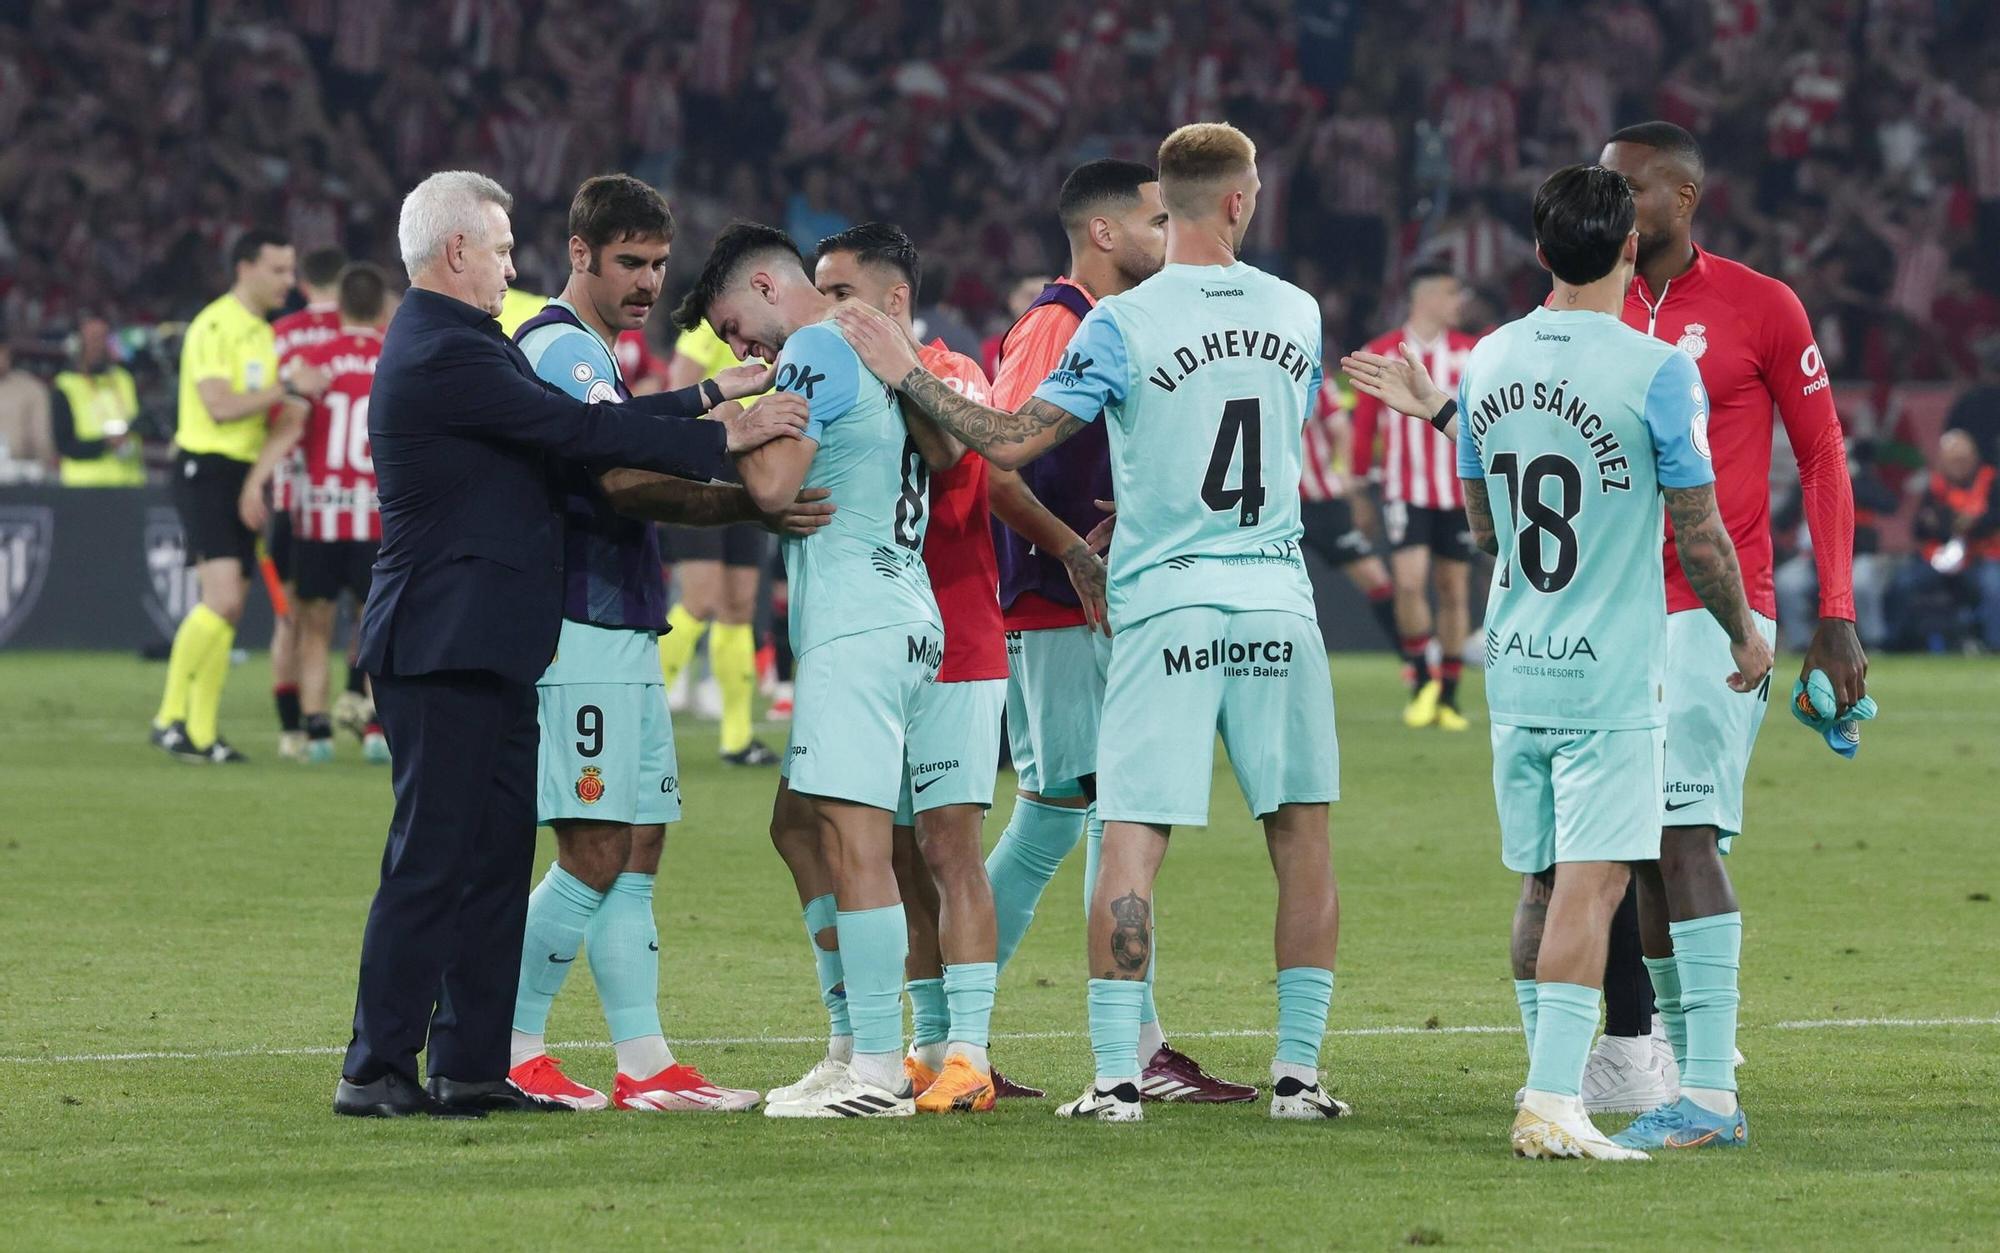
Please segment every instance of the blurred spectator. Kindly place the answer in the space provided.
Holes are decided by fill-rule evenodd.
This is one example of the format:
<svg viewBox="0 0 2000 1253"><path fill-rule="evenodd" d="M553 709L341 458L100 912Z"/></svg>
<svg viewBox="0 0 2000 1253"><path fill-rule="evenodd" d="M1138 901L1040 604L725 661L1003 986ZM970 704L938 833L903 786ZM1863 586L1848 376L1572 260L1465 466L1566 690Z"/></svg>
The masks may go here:
<svg viewBox="0 0 2000 1253"><path fill-rule="evenodd" d="M54 441L61 457L60 478L65 486L114 487L143 485L145 478L140 441L133 429L141 415L134 376L113 358L110 323L100 317L86 316L79 325L72 362L52 380L51 423Z"/></svg>
<svg viewBox="0 0 2000 1253"><path fill-rule="evenodd" d="M38 479L56 468L57 456L52 436L49 388L35 375L15 368L13 346L0 338L0 480Z"/></svg>
<svg viewBox="0 0 2000 1253"><path fill-rule="evenodd" d="M1902 645L1940 651L1954 640L1964 609L1970 609L1980 643L1989 651L2000 651L2000 495L1994 492L1995 468L1983 463L1976 442L1965 431L1948 430L1939 441L1937 462L1913 524L1920 553L1906 560L1896 579L1894 599L1899 618L1898 634Z"/></svg>
<svg viewBox="0 0 2000 1253"><path fill-rule="evenodd" d="M1850 444L1848 465L1854 496L1853 578L1857 633L1870 651L1886 647L1890 642L1883 601L1894 572L1895 559L1881 552L1879 527L1883 518L1896 512L1899 502L1895 492L1873 471L1873 445L1865 440ZM1804 520L1803 497L1793 480L1788 493L1771 513L1779 560L1774 575L1780 626L1786 649L1804 653L1818 618L1818 585L1810 532Z"/></svg>

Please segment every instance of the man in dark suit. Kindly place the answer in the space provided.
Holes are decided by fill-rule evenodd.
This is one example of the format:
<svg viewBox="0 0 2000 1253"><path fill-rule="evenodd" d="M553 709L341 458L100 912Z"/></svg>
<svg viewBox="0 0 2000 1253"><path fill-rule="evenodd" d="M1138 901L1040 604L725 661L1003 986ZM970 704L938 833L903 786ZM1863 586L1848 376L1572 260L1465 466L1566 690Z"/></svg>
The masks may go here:
<svg viewBox="0 0 2000 1253"><path fill-rule="evenodd" d="M534 684L555 651L561 615L562 564L555 460L648 469L703 481L732 473L731 456L802 429L806 406L793 395L776 393L745 412L716 383L617 403L583 404L540 380L494 319L513 274L507 193L484 175L454 171L431 175L405 199L398 238L413 285L387 332L373 385L368 423L381 498L383 538L363 619L358 661L369 674L394 763L395 810L363 944L354 1027L333 1106L339 1114L478 1116L491 1109L560 1110L507 1084L508 1048L534 843L537 724ZM428 1086L418 1087L417 1053L427 1048ZM768 378L737 383L744 392L763 391ZM716 420L693 420L711 406Z"/></svg>

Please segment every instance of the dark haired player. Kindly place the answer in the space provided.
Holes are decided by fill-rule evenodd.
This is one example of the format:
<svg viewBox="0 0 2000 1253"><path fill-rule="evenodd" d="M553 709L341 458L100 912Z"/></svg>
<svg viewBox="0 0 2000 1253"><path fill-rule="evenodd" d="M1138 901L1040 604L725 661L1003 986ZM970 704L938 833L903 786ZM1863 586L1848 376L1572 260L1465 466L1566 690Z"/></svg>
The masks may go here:
<svg viewBox="0 0 2000 1253"><path fill-rule="evenodd" d="M544 1035L550 1007L580 948L584 946L617 1058L609 1104L628 1111L741 1110L757 1104L758 1092L715 1085L693 1066L677 1060L664 1038L658 1005L659 949L653 902L666 825L680 818L681 800L671 724L657 662L658 633L665 620L665 589L652 519L711 525L750 520L807 530L824 523L825 505L762 515L742 489L622 469L566 471L563 514L566 597L557 654L537 685L540 730L538 814L557 836L557 859L530 897L514 1018L509 1077L521 1090L583 1109L602 1109L606 1094L570 1080L546 1050ZM569 214L571 274L562 294L516 330L520 348L541 379L588 403L631 398L613 348L620 332L642 326L658 297L674 233L672 214L655 189L626 175L588 179L578 190ZM758 364L700 385L710 408L765 388L771 371Z"/></svg>

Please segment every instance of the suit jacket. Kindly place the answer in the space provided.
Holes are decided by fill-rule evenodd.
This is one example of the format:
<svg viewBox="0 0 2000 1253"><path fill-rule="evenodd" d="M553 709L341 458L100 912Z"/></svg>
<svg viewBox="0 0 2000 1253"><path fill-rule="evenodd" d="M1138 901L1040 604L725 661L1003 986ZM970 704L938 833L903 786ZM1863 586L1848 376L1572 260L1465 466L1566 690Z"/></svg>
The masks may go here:
<svg viewBox="0 0 2000 1253"><path fill-rule="evenodd" d="M649 469L702 481L727 474L729 462L722 423L696 419L702 405L694 388L621 403L582 403L539 379L496 321L480 309L434 292L412 288L386 333L370 396L368 426L380 495L383 536L362 621L358 658L366 672L411 675L451 670L488 671L521 683L537 679L553 657L560 627L563 579L560 506L555 465L561 459Z"/></svg>

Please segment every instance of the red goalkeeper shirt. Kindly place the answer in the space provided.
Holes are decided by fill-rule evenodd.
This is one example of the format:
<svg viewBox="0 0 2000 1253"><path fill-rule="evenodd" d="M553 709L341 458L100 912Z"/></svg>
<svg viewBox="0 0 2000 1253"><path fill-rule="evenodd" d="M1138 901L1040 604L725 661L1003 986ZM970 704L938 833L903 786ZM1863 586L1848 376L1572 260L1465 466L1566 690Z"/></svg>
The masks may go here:
<svg viewBox="0 0 2000 1253"><path fill-rule="evenodd" d="M1804 510L1813 540L1822 617L1854 619L1851 573L1854 514L1843 437L1822 358L1802 304L1786 283L1697 248L1692 268L1653 293L1641 276L1629 288L1624 309L1625 323L1678 346L1694 358L1709 398L1708 437L1721 515L1736 548L1752 608L1775 619L1769 478L1775 415L1781 417L1799 468ZM1665 552L1667 607L1670 613L1703 607L1681 569L1669 526Z"/></svg>

